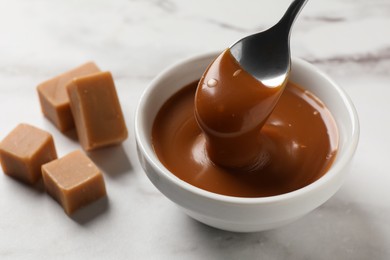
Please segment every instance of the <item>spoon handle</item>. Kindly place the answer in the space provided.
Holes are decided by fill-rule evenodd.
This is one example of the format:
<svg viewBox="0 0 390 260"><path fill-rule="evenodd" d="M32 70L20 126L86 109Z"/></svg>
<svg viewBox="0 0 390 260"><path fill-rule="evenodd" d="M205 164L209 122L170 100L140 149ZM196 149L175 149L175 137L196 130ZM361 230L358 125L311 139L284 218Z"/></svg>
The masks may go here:
<svg viewBox="0 0 390 260"><path fill-rule="evenodd" d="M278 23L277 22L276 26L282 26L284 30L285 29L288 36L289 36L290 32L290 30L296 18L307 2L309 0L294 0L290 5L285 13Z"/></svg>

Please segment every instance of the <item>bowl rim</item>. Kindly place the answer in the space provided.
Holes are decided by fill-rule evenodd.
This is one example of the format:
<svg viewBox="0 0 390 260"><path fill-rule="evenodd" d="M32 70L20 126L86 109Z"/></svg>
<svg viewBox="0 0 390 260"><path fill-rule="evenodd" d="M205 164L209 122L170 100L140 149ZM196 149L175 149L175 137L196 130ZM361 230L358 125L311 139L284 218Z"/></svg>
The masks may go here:
<svg viewBox="0 0 390 260"><path fill-rule="evenodd" d="M160 177L197 196L226 203L241 205L253 205L275 203L298 198L314 191L324 186L338 175L351 160L356 150L359 141L360 127L357 112L353 104L351 99L344 90L327 75L316 67L308 62L300 58L292 57L292 65L297 64L307 70L317 74L333 86L347 108L347 112L351 121L351 131L350 142L346 144L344 152L341 156L322 177L310 184L299 189L290 192L272 196L264 197L237 197L220 194L201 189L182 180L168 170L160 161L154 151L145 144L147 137L142 132L142 110L148 105L146 101L148 97L159 84L167 75L172 73L185 64L191 64L203 59L214 57L220 53L214 51L188 57L177 62L168 67L158 74L150 83L143 92L138 103L135 114L135 136L138 149L153 167Z"/></svg>

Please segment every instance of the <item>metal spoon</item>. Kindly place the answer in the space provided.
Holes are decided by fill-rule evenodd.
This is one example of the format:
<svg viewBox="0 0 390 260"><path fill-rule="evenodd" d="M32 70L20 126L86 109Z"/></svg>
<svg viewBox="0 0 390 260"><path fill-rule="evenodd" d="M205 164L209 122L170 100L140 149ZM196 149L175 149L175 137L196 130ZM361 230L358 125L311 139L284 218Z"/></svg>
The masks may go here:
<svg viewBox="0 0 390 260"><path fill-rule="evenodd" d="M276 25L262 32L251 35L244 38L233 44L230 48L231 53L243 69L253 76L264 85L270 87L277 87L282 85L287 79L291 68L289 40L291 28L296 18L308 0L294 0L289 7L284 15Z"/></svg>

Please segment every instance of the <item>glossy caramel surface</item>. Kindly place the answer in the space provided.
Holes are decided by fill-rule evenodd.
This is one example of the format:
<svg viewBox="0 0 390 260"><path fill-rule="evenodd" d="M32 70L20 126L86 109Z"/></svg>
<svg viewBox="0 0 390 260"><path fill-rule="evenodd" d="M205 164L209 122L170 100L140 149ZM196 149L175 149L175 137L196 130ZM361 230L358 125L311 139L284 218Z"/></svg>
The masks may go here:
<svg viewBox="0 0 390 260"><path fill-rule="evenodd" d="M214 163L225 167L246 169L257 168L265 163L264 152L262 146L263 141L258 134L270 114L273 110L278 100L284 89L285 83L279 86L273 87L268 87L262 84L252 76L240 67L228 49L227 49L214 60L209 66L200 80L195 97L195 116L200 127L205 134L207 151L210 158Z"/></svg>
<svg viewBox="0 0 390 260"><path fill-rule="evenodd" d="M241 197L260 197L278 195L299 189L313 182L322 176L332 164L336 154L338 143L338 135L336 125L332 116L322 102L311 93L292 83L288 83L275 108L258 133L258 139L251 141L261 140L262 159L263 165L252 169L235 169L219 166L211 161L207 152L205 135L199 127L194 115L194 100L198 82L194 82L184 88L174 95L163 105L155 119L152 134L152 140L155 151L161 162L174 174L179 178L199 188L220 194ZM238 147L240 153L246 153L246 148Z"/></svg>

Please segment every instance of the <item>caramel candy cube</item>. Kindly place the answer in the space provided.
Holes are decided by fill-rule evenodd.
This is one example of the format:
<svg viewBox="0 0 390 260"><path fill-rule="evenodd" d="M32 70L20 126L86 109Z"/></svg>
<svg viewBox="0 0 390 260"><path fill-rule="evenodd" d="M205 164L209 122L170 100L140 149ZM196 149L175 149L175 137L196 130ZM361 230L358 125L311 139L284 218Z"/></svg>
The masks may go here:
<svg viewBox="0 0 390 260"><path fill-rule="evenodd" d="M102 174L95 164L81 151L77 150L63 157L43 165L42 168L42 172L44 184L47 191L51 196L61 204L68 216L78 209L106 195L105 183Z"/></svg>
<svg viewBox="0 0 390 260"><path fill-rule="evenodd" d="M33 184L41 178L41 166L44 164L57 158L57 155L52 135L47 132L27 124L19 124L16 128L9 133L0 144L0 157L2 168L5 174L27 183Z"/></svg>
<svg viewBox="0 0 390 260"><path fill-rule="evenodd" d="M54 124L60 131L64 132L70 129L74 128L73 116L72 115L69 104L69 100L66 89L66 86L73 78L98 72L101 70L93 62L89 62L69 71L55 77L40 84L37 88L42 111L47 118L54 123Z"/></svg>
<svg viewBox="0 0 390 260"><path fill-rule="evenodd" d="M101 72L73 79L67 86L71 109L74 117L77 132L79 140L83 148L88 151L101 147L120 143L126 139L128 134L122 111L112 77L110 72Z"/></svg>

